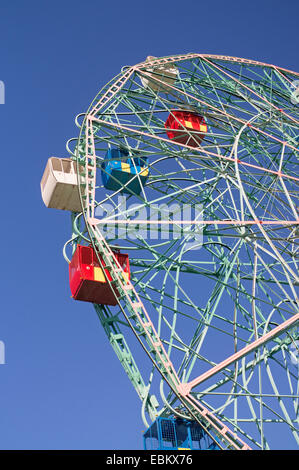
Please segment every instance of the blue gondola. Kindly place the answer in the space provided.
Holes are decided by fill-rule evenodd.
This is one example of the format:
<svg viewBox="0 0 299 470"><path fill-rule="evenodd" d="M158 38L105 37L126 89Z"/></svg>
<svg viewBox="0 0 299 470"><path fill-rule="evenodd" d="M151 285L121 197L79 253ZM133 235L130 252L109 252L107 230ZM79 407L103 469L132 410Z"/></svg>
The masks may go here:
<svg viewBox="0 0 299 470"><path fill-rule="evenodd" d="M116 191L120 189L122 193L135 194L140 194L142 188L146 183L149 173L147 157L136 156L131 158L128 151L124 149L118 149L114 148L107 151L104 161L102 162L101 169L102 181L105 188L109 190Z"/></svg>
<svg viewBox="0 0 299 470"><path fill-rule="evenodd" d="M145 450L220 450L220 448L217 444L218 440L214 435L214 441L197 422L172 416L168 418L158 417L146 431L143 436Z"/></svg>

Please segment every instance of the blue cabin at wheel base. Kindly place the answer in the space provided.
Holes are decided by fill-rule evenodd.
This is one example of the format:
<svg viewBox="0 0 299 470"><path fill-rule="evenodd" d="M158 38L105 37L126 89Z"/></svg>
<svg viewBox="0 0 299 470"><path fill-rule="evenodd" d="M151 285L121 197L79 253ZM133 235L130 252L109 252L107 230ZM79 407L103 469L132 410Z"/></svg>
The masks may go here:
<svg viewBox="0 0 299 470"><path fill-rule="evenodd" d="M165 418L163 417L158 417L143 435L144 447L145 450L220 450L219 446L213 440L196 421L189 420L176 417Z"/></svg>

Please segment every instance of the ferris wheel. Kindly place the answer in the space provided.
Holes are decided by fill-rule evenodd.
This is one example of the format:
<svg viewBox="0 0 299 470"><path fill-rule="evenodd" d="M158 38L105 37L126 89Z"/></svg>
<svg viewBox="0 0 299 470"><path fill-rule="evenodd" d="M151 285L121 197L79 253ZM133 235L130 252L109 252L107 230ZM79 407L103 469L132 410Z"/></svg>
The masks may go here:
<svg viewBox="0 0 299 470"><path fill-rule="evenodd" d="M66 144L71 158L49 160L41 183L43 198L47 206L71 211L73 232L63 251L69 266L71 292L74 299L92 303L110 342L140 399L142 418L148 429L145 440L158 442L160 429L169 448L175 447L171 421L196 423L191 429L189 446L201 448L200 439L204 437L209 440L208 448L233 449L268 449L277 446L274 436L282 432L293 449L299 444L298 425L299 396L298 271L298 137L299 109L297 97L299 74L275 66L240 58L192 53L161 58L149 57L143 63L126 67L98 93L86 112L76 117L80 135Z"/></svg>

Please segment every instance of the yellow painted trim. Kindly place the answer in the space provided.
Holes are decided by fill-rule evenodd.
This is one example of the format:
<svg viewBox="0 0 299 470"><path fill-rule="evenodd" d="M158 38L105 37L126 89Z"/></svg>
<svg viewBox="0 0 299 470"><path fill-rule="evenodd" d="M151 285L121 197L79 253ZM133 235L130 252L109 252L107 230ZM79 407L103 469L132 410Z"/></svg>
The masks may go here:
<svg viewBox="0 0 299 470"><path fill-rule="evenodd" d="M106 281L102 268L98 267L94 267L94 280L97 281L102 282L106 282Z"/></svg>
<svg viewBox="0 0 299 470"><path fill-rule="evenodd" d="M185 127L192 128L193 130L193 126L192 122L188 121L185 121Z"/></svg>
<svg viewBox="0 0 299 470"><path fill-rule="evenodd" d="M141 169L140 174L142 176L148 176L149 171L148 168L146 168L142 170Z"/></svg>
<svg viewBox="0 0 299 470"><path fill-rule="evenodd" d="M131 173L130 165L128 163L122 162L121 163L121 167L123 172L126 172Z"/></svg>

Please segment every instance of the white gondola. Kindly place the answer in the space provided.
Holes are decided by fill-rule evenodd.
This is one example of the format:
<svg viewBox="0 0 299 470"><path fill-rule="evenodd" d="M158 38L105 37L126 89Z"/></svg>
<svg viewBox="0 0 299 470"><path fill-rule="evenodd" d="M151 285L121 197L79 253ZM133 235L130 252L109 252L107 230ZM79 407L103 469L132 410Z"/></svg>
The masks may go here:
<svg viewBox="0 0 299 470"><path fill-rule="evenodd" d="M166 85L174 85L178 75L178 71L176 67L170 64L162 65L147 68L145 71L151 75L149 76L140 76L142 84L145 88L150 88L156 92L170 92L171 88ZM157 58L153 56L149 56L146 58L146 62L149 62Z"/></svg>
<svg viewBox="0 0 299 470"><path fill-rule="evenodd" d="M82 211L78 188L77 175L77 167L75 162L67 158L50 157L48 160L41 182L41 188L42 198L45 204L48 208L52 208L76 212L80 212Z"/></svg>

